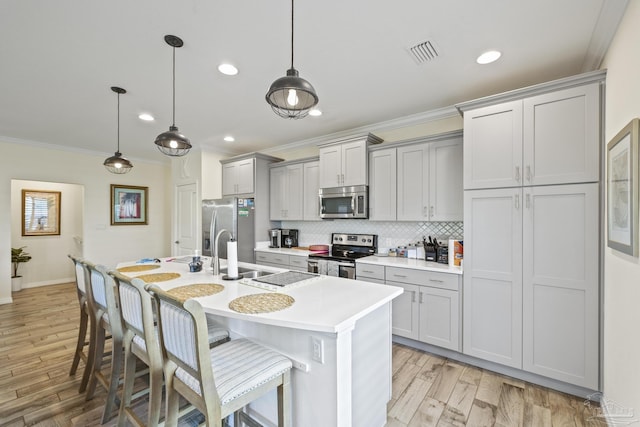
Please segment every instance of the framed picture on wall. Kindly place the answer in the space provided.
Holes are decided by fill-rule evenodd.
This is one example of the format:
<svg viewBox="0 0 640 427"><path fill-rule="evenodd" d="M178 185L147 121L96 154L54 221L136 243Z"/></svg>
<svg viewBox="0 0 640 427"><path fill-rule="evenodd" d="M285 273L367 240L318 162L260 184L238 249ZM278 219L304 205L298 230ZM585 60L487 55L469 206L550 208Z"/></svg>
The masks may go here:
<svg viewBox="0 0 640 427"><path fill-rule="evenodd" d="M111 203L110 208L111 214L111 225L147 225L148 203L148 187L130 186L111 184Z"/></svg>
<svg viewBox="0 0 640 427"><path fill-rule="evenodd" d="M22 236L35 236L60 235L60 220L61 192L57 191L31 190L22 189Z"/></svg>
<svg viewBox="0 0 640 427"><path fill-rule="evenodd" d="M638 253L639 181L638 170L638 135L640 120L636 118L624 127L607 145L607 186L608 246L618 251L637 257Z"/></svg>

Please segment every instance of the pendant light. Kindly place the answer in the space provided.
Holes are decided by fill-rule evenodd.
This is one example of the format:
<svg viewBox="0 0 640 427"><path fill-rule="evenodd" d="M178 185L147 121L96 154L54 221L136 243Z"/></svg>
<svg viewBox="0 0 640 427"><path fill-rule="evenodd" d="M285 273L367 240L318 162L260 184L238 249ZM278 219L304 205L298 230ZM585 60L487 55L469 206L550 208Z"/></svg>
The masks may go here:
<svg viewBox="0 0 640 427"><path fill-rule="evenodd" d="M131 162L122 156L119 149L119 139L120 117L120 104L119 99L120 95L126 93L125 89L118 87L111 87L111 90L117 94L118 103L117 104L117 150L114 155L106 159L103 164L108 171L115 174L126 174L131 170L133 166Z"/></svg>
<svg viewBox="0 0 640 427"><path fill-rule="evenodd" d="M169 156L178 157L186 155L192 147L192 146L188 138L178 132L178 129L175 125L175 49L183 46L183 41L179 37L171 35L167 35L163 38L167 44L173 47L173 113L172 124L167 132L162 133L155 138L155 143L160 151L164 154Z"/></svg>
<svg viewBox="0 0 640 427"><path fill-rule="evenodd" d="M270 87L266 96L266 100L276 114L283 118L298 119L306 117L311 109L317 104L319 100L314 88L309 82L299 76L298 72L294 67L294 0L291 0L291 68L287 70L286 75L274 81Z"/></svg>

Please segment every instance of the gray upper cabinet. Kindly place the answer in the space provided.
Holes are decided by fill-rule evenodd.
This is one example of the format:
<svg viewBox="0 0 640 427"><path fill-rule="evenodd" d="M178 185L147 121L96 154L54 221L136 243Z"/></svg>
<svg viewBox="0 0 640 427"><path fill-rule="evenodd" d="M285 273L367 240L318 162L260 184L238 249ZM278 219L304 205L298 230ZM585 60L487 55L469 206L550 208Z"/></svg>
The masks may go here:
<svg viewBox="0 0 640 427"><path fill-rule="evenodd" d="M303 163L277 167L272 167L270 171L270 218L272 221L281 220L303 220Z"/></svg>
<svg viewBox="0 0 640 427"><path fill-rule="evenodd" d="M367 144L366 137L344 142L324 145L319 148L319 180L320 188L328 188L344 186L367 185Z"/></svg>
<svg viewBox="0 0 640 427"><path fill-rule="evenodd" d="M462 160L463 154L462 139L459 132L439 140L420 144L397 147L397 169L398 173L397 190L397 220L410 221L462 221L463 215Z"/></svg>
<svg viewBox="0 0 640 427"><path fill-rule="evenodd" d="M595 182L599 179L600 103L600 82L586 84L491 105L469 108L463 103L461 108L464 112L464 189L472 189L510 187L564 183Z"/></svg>
<svg viewBox="0 0 640 427"><path fill-rule="evenodd" d="M369 197L369 219L376 221L392 221L396 220L396 203L397 163L396 148L390 148L381 150L373 151L369 153Z"/></svg>
<svg viewBox="0 0 640 427"><path fill-rule="evenodd" d="M319 161L305 162L303 168L303 183L304 187L303 196L303 219L306 221L312 221L321 220L319 212Z"/></svg>
<svg viewBox="0 0 640 427"><path fill-rule="evenodd" d="M222 192L224 196L243 194L250 194L254 193L254 159L252 158L240 160L222 164Z"/></svg>

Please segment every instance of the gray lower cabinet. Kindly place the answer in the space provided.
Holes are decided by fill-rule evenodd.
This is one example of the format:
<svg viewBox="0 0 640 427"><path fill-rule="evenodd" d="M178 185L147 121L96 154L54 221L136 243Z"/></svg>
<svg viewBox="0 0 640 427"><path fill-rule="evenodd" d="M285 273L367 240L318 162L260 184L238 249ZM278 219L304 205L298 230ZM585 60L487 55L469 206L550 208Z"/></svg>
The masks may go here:
<svg viewBox="0 0 640 427"><path fill-rule="evenodd" d="M256 264L299 271L307 271L307 256L283 254L279 253L264 251L256 251Z"/></svg>
<svg viewBox="0 0 640 427"><path fill-rule="evenodd" d="M356 263L356 277L360 280L365 280L379 283L384 279L383 283L404 288L405 292L393 300L392 307L392 333L401 336L457 351L461 350L460 341L461 333L460 288L461 284L459 275L398 267L363 264Z"/></svg>

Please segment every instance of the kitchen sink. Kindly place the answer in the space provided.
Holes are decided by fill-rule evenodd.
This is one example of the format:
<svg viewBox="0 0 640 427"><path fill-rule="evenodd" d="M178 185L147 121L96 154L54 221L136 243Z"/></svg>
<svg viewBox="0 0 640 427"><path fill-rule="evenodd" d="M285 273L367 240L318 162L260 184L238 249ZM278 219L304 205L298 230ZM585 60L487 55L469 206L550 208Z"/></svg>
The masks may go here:
<svg viewBox="0 0 640 427"><path fill-rule="evenodd" d="M239 275L243 278L248 278L250 279L264 276L273 274L272 272L268 272L259 270L255 270L248 268L242 267L238 267L238 271ZM228 272L227 268L223 268L219 270L221 274L227 274Z"/></svg>

